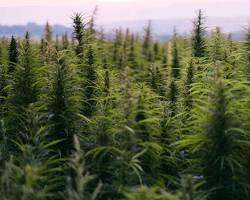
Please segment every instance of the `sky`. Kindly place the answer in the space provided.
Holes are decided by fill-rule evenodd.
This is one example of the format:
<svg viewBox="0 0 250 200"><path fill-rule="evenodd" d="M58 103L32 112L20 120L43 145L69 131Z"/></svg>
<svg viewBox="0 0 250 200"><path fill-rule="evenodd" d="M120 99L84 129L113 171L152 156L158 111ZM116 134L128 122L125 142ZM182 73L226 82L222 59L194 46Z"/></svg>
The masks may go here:
<svg viewBox="0 0 250 200"><path fill-rule="evenodd" d="M101 22L106 21L134 20L157 19L159 20L170 19L192 18L200 7L207 17L224 17L222 18L243 17L250 16L250 0L0 0L0 24L8 25L19 24L25 24L29 22L36 22L43 25L47 20L53 24L62 24L70 26L71 24L71 17L74 12L82 12L89 15L97 4L98 10L97 21Z"/></svg>
<svg viewBox="0 0 250 200"><path fill-rule="evenodd" d="M18 6L23 5L21 6L34 5L39 5L37 6L44 5L60 5L58 4L65 5L83 5L86 3L101 3L99 4L108 3L132 3L140 3L141 5L146 4L154 5L157 1L165 4L183 3L187 2L188 4L192 4L200 2L205 3L210 2L215 3L222 2L226 3L237 2L238 4L246 2L249 2L249 0L154 0L156 1L148 0L1 0L1 6Z"/></svg>

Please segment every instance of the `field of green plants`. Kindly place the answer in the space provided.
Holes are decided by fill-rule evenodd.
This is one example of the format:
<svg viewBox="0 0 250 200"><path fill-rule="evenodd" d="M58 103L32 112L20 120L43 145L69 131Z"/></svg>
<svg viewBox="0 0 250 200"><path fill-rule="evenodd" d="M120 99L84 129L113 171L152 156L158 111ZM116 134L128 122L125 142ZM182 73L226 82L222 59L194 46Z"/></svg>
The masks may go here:
<svg viewBox="0 0 250 200"><path fill-rule="evenodd" d="M250 48L250 26L246 30L245 41L235 41L230 34L224 34L218 26L211 32L206 29L204 14L200 11L194 19L192 34L185 36L178 35L178 30L174 30L172 38L164 43L155 41L150 20L144 31L144 37L127 30L117 29L112 37L101 30L95 28L95 13L89 19L77 12L72 18L73 36L66 34L60 36L54 35L51 26L47 23L41 40L32 39L28 32L23 38L13 38L1 37L0 42L0 200L246 200L250 199Z"/></svg>

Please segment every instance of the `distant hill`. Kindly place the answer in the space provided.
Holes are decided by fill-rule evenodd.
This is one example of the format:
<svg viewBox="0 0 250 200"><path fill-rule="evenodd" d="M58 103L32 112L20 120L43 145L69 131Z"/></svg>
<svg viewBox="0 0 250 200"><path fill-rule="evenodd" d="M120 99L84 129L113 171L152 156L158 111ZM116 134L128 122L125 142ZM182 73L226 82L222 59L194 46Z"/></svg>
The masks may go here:
<svg viewBox="0 0 250 200"><path fill-rule="evenodd" d="M192 19L184 18L182 19L156 19L152 20L152 26L153 34L157 39L164 40L171 36L173 32L174 27L176 28L179 35L190 35L193 26ZM207 29L208 34L210 34L211 30L218 26L222 28L222 32L228 33L232 33L232 36L234 39L241 40L244 38L245 33L244 26L245 28L250 17L246 16L241 17L232 17L228 18L218 17L219 18L214 17L210 17L205 19L205 25ZM144 28L147 24L147 20L126 20L122 21L116 20L118 21L103 21L102 23L106 30L112 30L118 27L126 28L127 27L135 32L142 33Z"/></svg>
<svg viewBox="0 0 250 200"><path fill-rule="evenodd" d="M25 33L27 31L30 33L33 38L37 38L42 36L44 32L44 27L43 25L39 25L35 23L29 23L26 25L14 25L10 26L4 25L0 25L0 36L4 36L8 37L13 35L18 37L22 37ZM66 32L67 32L70 34L72 31L72 29L62 25L53 25L52 27L54 35L59 34L57 35L61 35Z"/></svg>
<svg viewBox="0 0 250 200"><path fill-rule="evenodd" d="M179 34L182 35L190 35L192 28L192 20L188 19L169 19L167 20L152 20L152 25L154 38L159 40L164 41L168 40L171 36L173 31L173 27L176 27ZM222 31L227 33L231 32L234 39L241 40L243 39L245 34L243 29L244 25L241 25L246 21L238 19L225 19L221 18L217 19L211 19L206 23L208 32L216 26L222 27ZM29 23L26 25L0 25L0 36L5 36L9 37L12 35L19 37L22 37L27 30L33 38L39 38L43 35L44 29L44 25L40 25L35 23ZM103 26L108 35L112 35L115 28L119 28L120 27L124 29L129 28L133 32L140 33L138 34L142 36L144 28L147 24L147 20L132 20L130 21L103 21L99 23L98 27ZM61 35L66 32L70 35L72 32L71 28L60 24L52 25L54 35Z"/></svg>

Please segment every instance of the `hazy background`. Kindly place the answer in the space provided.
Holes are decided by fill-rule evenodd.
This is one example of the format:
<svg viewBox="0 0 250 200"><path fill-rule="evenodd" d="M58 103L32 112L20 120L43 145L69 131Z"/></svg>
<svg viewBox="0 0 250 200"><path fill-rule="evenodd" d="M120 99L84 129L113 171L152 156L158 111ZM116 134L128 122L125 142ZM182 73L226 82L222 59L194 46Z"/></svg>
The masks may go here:
<svg viewBox="0 0 250 200"><path fill-rule="evenodd" d="M66 0L0 0L0 27L0 35L19 34L15 32L19 27L19 32L23 32L21 26L15 26L14 29L12 25L25 25L28 23L33 22L37 24L30 24L28 29L40 29L34 25L38 24L43 25L47 20L52 24L59 24L63 26L57 26L58 30L64 29L67 30L64 26L69 27L71 26L71 17L74 12L83 12L87 17L97 4L98 7L98 14L96 20L98 27L103 26L106 31L109 32L118 27L129 28L136 32L141 32L148 19L152 20L155 35L161 37L171 34L174 25L180 34L189 34L192 26L192 20L200 7L204 12L206 17L206 24L209 30L219 25L226 32L232 32L236 37L243 32L243 28L250 20L250 0ZM23 29L27 29L26 25Z"/></svg>

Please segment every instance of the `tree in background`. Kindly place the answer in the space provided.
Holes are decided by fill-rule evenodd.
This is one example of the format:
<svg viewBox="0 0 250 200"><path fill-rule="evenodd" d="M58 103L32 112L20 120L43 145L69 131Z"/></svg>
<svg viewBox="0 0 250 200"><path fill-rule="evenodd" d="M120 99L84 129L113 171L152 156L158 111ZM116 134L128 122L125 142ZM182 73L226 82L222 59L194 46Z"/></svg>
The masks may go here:
<svg viewBox="0 0 250 200"><path fill-rule="evenodd" d="M7 132L9 135L10 142L9 144L9 148L12 149L13 145L11 140L20 139L26 140L17 134L15 134L19 131L23 131L24 125L20 119L23 117L23 113L33 104L37 101L38 93L38 89L36 84L37 78L36 70L34 68L34 55L31 46L29 37L29 33L27 32L24 40L19 51L19 62L16 66L15 72L12 76L12 82L8 91L7 106L6 104L7 109L5 119Z"/></svg>
<svg viewBox="0 0 250 200"><path fill-rule="evenodd" d="M50 141L57 140L62 140L59 144L55 146L55 149L64 156L66 156L70 154L73 148L73 135L80 132L79 118L81 102L80 90L77 75L73 65L69 63L67 57L63 53L59 53L57 58L56 63L53 67L53 70L50 79L51 83L50 84L51 88L48 94L48 111L49 123L51 128L49 137Z"/></svg>
<svg viewBox="0 0 250 200"><path fill-rule="evenodd" d="M9 64L8 73L13 73L15 71L16 65L18 62L18 49L16 40L13 35L11 38L11 41L9 47Z"/></svg>
<svg viewBox="0 0 250 200"><path fill-rule="evenodd" d="M174 29L174 33L173 38L171 42L172 42L172 50L171 48L172 54L172 63L171 74L172 78L176 80L180 78L180 66L179 57L179 53L177 45L177 34L176 29Z"/></svg>
<svg viewBox="0 0 250 200"><path fill-rule="evenodd" d="M191 93L192 85L194 82L194 62L191 58L191 60L188 64L187 70L186 73L184 89L183 94L185 109L189 109L185 111L189 112L192 109L193 105Z"/></svg>
<svg viewBox="0 0 250 200"><path fill-rule="evenodd" d="M154 42L153 46L153 50L154 54L153 52L154 56L154 60L157 60L155 61L160 60L161 56L160 54L160 50L159 43L158 42Z"/></svg>
<svg viewBox="0 0 250 200"><path fill-rule="evenodd" d="M225 39L221 31L220 27L216 27L215 30L212 31L211 39L210 50L209 48L210 59L215 63L219 61L225 61L225 48L224 50Z"/></svg>
<svg viewBox="0 0 250 200"><path fill-rule="evenodd" d="M52 42L53 38L53 35L52 28L47 20L44 31L44 38L45 40L48 44Z"/></svg>
<svg viewBox="0 0 250 200"><path fill-rule="evenodd" d="M36 73L34 67L34 55L30 45L30 41L29 34L28 31L25 36L25 39L19 53L20 54L19 59L19 65L17 66L16 73L12 76L14 76L14 81L10 99L11 100L11 104L16 108L14 111L17 115L18 114L30 104L36 101L37 99L37 91L38 93L36 86Z"/></svg>
<svg viewBox="0 0 250 200"><path fill-rule="evenodd" d="M122 58L122 48L123 40L122 29L117 29L115 32L115 36L113 44L113 52L112 59L115 65L119 65L119 62Z"/></svg>
<svg viewBox="0 0 250 200"><path fill-rule="evenodd" d="M122 69L124 70L127 65L128 61L128 43L129 45L130 36L129 29L126 29L125 38L124 36L122 47L122 53L119 64L121 70Z"/></svg>
<svg viewBox="0 0 250 200"><path fill-rule="evenodd" d="M76 39L77 43L75 50L76 54L80 59L83 58L84 39L85 37L85 29L86 23L85 25L83 21L84 21L83 17L81 13L76 13L72 19L73 19L73 29L74 38Z"/></svg>
<svg viewBox="0 0 250 200"><path fill-rule="evenodd" d="M98 10L98 7L95 7L88 23L88 34L90 38L88 39L95 39L96 35L95 24L95 18L97 14Z"/></svg>
<svg viewBox="0 0 250 200"><path fill-rule="evenodd" d="M174 29L174 33L172 41L172 50L171 48L172 54L172 58L171 75L171 80L169 88L169 95L168 97L170 102L171 112L171 116L174 116L176 113L176 106L177 100L178 90L176 82L177 81L180 79L180 66L179 57L179 53L177 45L177 34L176 29Z"/></svg>
<svg viewBox="0 0 250 200"><path fill-rule="evenodd" d="M66 31L62 36L62 43L63 49L68 49L69 47L68 34Z"/></svg>
<svg viewBox="0 0 250 200"><path fill-rule="evenodd" d="M86 57L85 65L83 71L84 82L83 89L83 93L84 103L83 107L82 114L88 117L90 117L95 110L95 102L96 104L95 97L96 83L97 75L96 70L94 50L92 46L93 45L89 45L87 50Z"/></svg>
<svg viewBox="0 0 250 200"><path fill-rule="evenodd" d="M60 49L60 43L58 34L56 34L55 45L56 52L57 51L61 50Z"/></svg>
<svg viewBox="0 0 250 200"><path fill-rule="evenodd" d="M245 38L246 36L245 42L246 40L245 44L246 56L246 66L248 74L250 71L250 26L249 24L246 34Z"/></svg>
<svg viewBox="0 0 250 200"><path fill-rule="evenodd" d="M149 62L153 61L153 57L152 44L152 34L151 21L149 21L147 26L144 31L145 31L145 33L142 46L142 51L144 58L147 62Z"/></svg>
<svg viewBox="0 0 250 200"><path fill-rule="evenodd" d="M0 44L0 65L4 64L3 63L3 48L1 42Z"/></svg>
<svg viewBox="0 0 250 200"><path fill-rule="evenodd" d="M129 47L128 59L128 63L131 67L136 68L138 67L137 57L136 53L135 44L134 34L131 34L130 38Z"/></svg>
<svg viewBox="0 0 250 200"><path fill-rule="evenodd" d="M193 23L194 29L193 27L192 40L192 56L195 57L204 57L206 54L206 46L205 33L206 35L204 24L204 18L203 14L201 10L199 10L197 18Z"/></svg>

